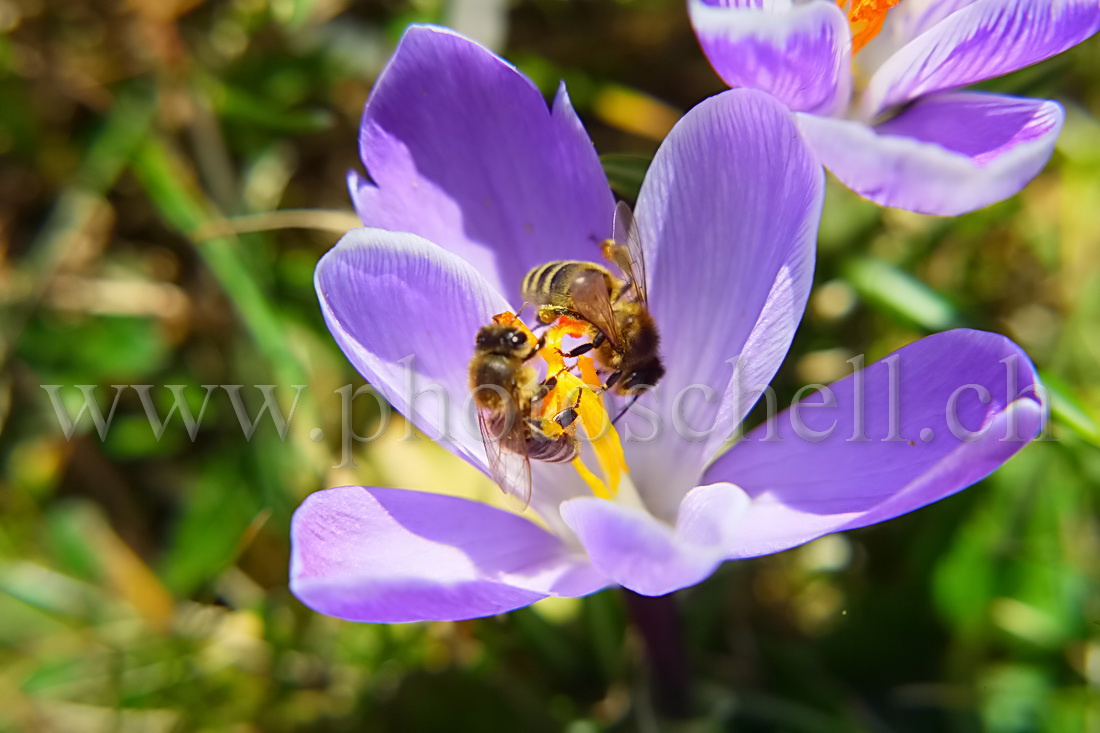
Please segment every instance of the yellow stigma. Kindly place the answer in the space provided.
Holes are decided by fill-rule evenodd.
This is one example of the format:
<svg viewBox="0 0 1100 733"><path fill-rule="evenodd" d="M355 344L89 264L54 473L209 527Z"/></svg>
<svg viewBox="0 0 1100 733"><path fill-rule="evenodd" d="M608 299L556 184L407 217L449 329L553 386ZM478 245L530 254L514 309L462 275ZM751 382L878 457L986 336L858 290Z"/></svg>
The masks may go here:
<svg viewBox="0 0 1100 733"><path fill-rule="evenodd" d="M597 497L611 499L617 494L622 477L628 470L620 439L596 390L602 386L591 358L582 355L576 359L581 378L567 369L562 354L561 340L567 335L575 335L576 328L566 323L550 327L545 339L545 345L540 354L548 364L547 377L556 377L556 385L543 399L539 407L539 416L542 420L543 429L550 438L555 438L565 432L553 418L569 408L577 410L577 421L589 439L605 480L602 480L589 470L579 457L573 461L574 468Z"/></svg>
<svg viewBox="0 0 1100 733"><path fill-rule="evenodd" d="M838 6L846 12L850 24L852 39L852 54L857 53L880 32L887 13L893 7L901 0L837 0Z"/></svg>

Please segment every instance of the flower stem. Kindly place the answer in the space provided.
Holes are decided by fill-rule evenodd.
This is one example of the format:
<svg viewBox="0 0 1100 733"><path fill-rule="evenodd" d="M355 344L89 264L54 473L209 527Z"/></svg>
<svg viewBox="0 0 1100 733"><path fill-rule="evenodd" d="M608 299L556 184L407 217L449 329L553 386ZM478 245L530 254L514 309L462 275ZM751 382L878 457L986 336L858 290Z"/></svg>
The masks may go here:
<svg viewBox="0 0 1100 733"><path fill-rule="evenodd" d="M644 641L653 703L657 713L668 718L686 718L690 714L691 702L691 685L689 669L681 631L679 610L672 594L654 597L640 595L629 590L623 589L626 606L633 624Z"/></svg>

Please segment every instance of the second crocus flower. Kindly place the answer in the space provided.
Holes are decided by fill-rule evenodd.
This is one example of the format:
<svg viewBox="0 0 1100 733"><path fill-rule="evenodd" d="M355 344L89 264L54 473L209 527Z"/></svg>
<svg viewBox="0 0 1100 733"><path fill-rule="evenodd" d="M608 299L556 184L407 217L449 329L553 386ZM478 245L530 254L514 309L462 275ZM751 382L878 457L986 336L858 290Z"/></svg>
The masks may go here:
<svg viewBox="0 0 1100 733"><path fill-rule="evenodd" d="M731 86L768 91L793 111L802 135L820 161L852 190L880 204L928 214L957 215L980 208L1014 195L1042 169L1052 153L1065 116L1058 103L959 89L1018 70L1061 53L1100 31L1100 3L1088 0L846 0L688 0L691 18L701 46L718 74Z"/></svg>

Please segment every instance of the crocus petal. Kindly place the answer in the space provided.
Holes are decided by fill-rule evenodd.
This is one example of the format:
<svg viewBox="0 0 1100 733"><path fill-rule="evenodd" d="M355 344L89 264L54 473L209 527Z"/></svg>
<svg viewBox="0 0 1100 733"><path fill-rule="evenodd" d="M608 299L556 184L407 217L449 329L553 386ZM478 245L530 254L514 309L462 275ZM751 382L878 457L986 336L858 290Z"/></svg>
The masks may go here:
<svg viewBox="0 0 1100 733"><path fill-rule="evenodd" d="M1081 42L1100 30L1100 4L1093 0L979 0L950 15L898 51L874 73L863 99L864 113L868 120L886 109L938 91L953 89L1008 73L1054 56Z"/></svg>
<svg viewBox="0 0 1100 733"><path fill-rule="evenodd" d="M751 90L732 90L709 98L689 112L670 133L654 159L641 189L636 214L647 257L650 308L661 334L661 353L668 373L656 391L663 423L657 431L637 414L627 418L626 454L644 499L659 516L671 520L684 493L695 486L703 466L763 390L783 360L804 309L811 282L817 232L823 197L823 174L798 137L787 110L766 94ZM652 408L657 403L649 396L640 405Z"/></svg>
<svg viewBox="0 0 1100 733"><path fill-rule="evenodd" d="M570 554L557 538L523 518L477 502L441 495L395 489L353 486L325 490L310 495L294 514L291 530L292 551L289 587L303 603L322 613L354 621L388 623L428 620L459 620L510 611L550 595L576 596L591 593L608 584L581 558Z"/></svg>
<svg viewBox="0 0 1100 733"><path fill-rule="evenodd" d="M705 54L720 77L733 88L745 87L768 92L794 110L829 115L847 103L851 90L850 57L851 40L848 21L835 3L814 3L766 9L758 3L731 3L718 6L704 0L689 0L689 10L694 29Z"/></svg>
<svg viewBox="0 0 1100 733"><path fill-rule="evenodd" d="M818 404L789 410L751 432L707 471L707 481L736 481L753 499L729 557L749 557L781 551L834 531L861 527L903 514L952 494L987 476L1038 433L1045 411L1036 394L1036 375L1024 352L1003 336L970 330L955 330L931 336L908 346L859 373L829 386L835 402L817 394L805 402Z"/></svg>
<svg viewBox="0 0 1100 733"><path fill-rule="evenodd" d="M804 137L819 159L847 186L876 203L928 214L958 215L995 203L1017 193L1042 169L1052 153L1065 116L1058 103L978 93L957 92L940 94L920 101L895 118L874 129L857 122L800 115L796 118Z"/></svg>
<svg viewBox="0 0 1100 733"><path fill-rule="evenodd" d="M562 88L551 110L537 88L508 63L473 41L442 28L413 26L406 33L367 101L360 134L361 155L371 181L352 173L349 183L357 212L367 226L416 233L472 262L485 278L518 307L520 280L532 266L554 259L598 259L598 243L611 234L614 201L593 146Z"/></svg>
<svg viewBox="0 0 1100 733"><path fill-rule="evenodd" d="M906 0L891 8L886 16L880 33L867 44L858 54L858 63L861 73L869 76L901 48L918 36L927 31L953 13L976 2L978 0Z"/></svg>
<svg viewBox="0 0 1100 733"><path fill-rule="evenodd" d="M882 34L892 31L897 34L895 38L907 42L926 32L950 15L974 3L979 0L906 0L890 10L885 19Z"/></svg>
<svg viewBox="0 0 1100 733"><path fill-rule="evenodd" d="M469 262L415 235L375 229L356 229L348 233L320 261L315 272L315 284L324 317L332 334L352 364L396 409L432 438L485 470L485 450L471 410L467 400L469 392L467 372L477 330L509 306Z"/></svg>
<svg viewBox="0 0 1100 733"><path fill-rule="evenodd" d="M709 576L733 547L738 527L749 505L749 499L739 487L725 483L695 488L684 497L675 527L660 521L645 510L591 497L572 499L561 506L562 517L582 543L594 568L618 584L643 595L662 595L697 583Z"/></svg>

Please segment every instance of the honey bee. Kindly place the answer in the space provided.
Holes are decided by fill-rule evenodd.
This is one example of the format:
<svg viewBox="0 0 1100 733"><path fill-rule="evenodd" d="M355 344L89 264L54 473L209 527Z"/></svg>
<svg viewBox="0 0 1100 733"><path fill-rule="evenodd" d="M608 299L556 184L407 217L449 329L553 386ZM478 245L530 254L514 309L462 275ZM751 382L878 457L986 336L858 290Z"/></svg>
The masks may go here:
<svg viewBox="0 0 1100 733"><path fill-rule="evenodd" d="M469 366L469 381L477 409L479 427L485 447L491 475L506 493L516 493L527 505L531 497L531 459L560 464L572 461L578 454L576 438L566 432L555 438L548 437L542 428L543 420L535 415L534 406L555 387L556 378L552 376L540 384L535 370L526 363L535 356L541 347L525 328L499 321L481 328L476 335L474 355ZM577 418L576 409L568 408L552 418L564 429Z"/></svg>
<svg viewBox="0 0 1100 733"><path fill-rule="evenodd" d="M648 308L644 257L636 223L628 205L619 201L615 213L613 238L602 243L604 257L615 264L623 275L622 279L616 277L605 267L596 263L581 261L555 261L533 268L523 279L521 289L524 300L537 306L539 320L547 324L562 315L587 322L590 341L565 355L571 357L593 351L596 362L605 371L611 372L604 385L620 394L638 396L644 389L655 385L665 373L659 354L659 338L656 324Z"/></svg>

